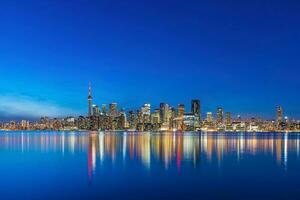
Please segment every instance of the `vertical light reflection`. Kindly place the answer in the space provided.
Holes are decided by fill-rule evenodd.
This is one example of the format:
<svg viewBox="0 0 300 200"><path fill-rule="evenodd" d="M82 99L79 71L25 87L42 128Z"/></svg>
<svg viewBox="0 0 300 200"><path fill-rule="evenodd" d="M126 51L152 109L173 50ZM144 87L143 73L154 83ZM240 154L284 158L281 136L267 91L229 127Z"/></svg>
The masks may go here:
<svg viewBox="0 0 300 200"><path fill-rule="evenodd" d="M207 135L207 160L211 162L212 160L213 145L214 141L213 140L213 136L211 135Z"/></svg>
<svg viewBox="0 0 300 200"><path fill-rule="evenodd" d="M21 151L23 154L24 150L24 134L25 133L21 132Z"/></svg>
<svg viewBox="0 0 300 200"><path fill-rule="evenodd" d="M217 139L217 157L219 166L220 166L222 157L223 147L223 137L222 135L218 135L216 141Z"/></svg>
<svg viewBox="0 0 300 200"><path fill-rule="evenodd" d="M276 154L277 164L279 164L280 166L281 162L282 148L282 142L281 137L280 139L277 135L276 142Z"/></svg>
<svg viewBox="0 0 300 200"><path fill-rule="evenodd" d="M99 135L99 155L101 163L103 162L104 156L104 135L105 134L101 133Z"/></svg>
<svg viewBox="0 0 300 200"><path fill-rule="evenodd" d="M95 133L91 132L89 134L88 152L88 176L90 181L92 181L94 172L95 172L96 166L96 145L97 135Z"/></svg>
<svg viewBox="0 0 300 200"><path fill-rule="evenodd" d="M123 142L122 149L123 147L122 151L123 157L123 161L127 160L126 159L126 155L127 143L127 133L124 133L123 136Z"/></svg>
<svg viewBox="0 0 300 200"><path fill-rule="evenodd" d="M182 157L183 141L182 143L183 139L182 140L183 136L182 134L181 134L177 136L177 147L176 160L177 168L180 173L181 167Z"/></svg>
<svg viewBox="0 0 300 200"><path fill-rule="evenodd" d="M172 150L172 155L175 156L176 154L176 141L177 137L176 132L173 132L173 138L172 145L173 143Z"/></svg>
<svg viewBox="0 0 300 200"><path fill-rule="evenodd" d="M170 168L169 167L170 159L171 159L172 147L172 135L171 135L167 133L164 133L162 139L163 137L163 157L165 168L166 169Z"/></svg>
<svg viewBox="0 0 300 200"><path fill-rule="evenodd" d="M297 153L297 157L299 157L299 135L297 135L297 139L296 143L297 141L296 149Z"/></svg>
<svg viewBox="0 0 300 200"><path fill-rule="evenodd" d="M92 136L93 140L92 138L92 161L93 173L95 171L96 165L96 136Z"/></svg>
<svg viewBox="0 0 300 200"><path fill-rule="evenodd" d="M133 160L134 158L135 143L135 138L134 134L131 134L129 137L129 149L130 159Z"/></svg>
<svg viewBox="0 0 300 200"><path fill-rule="evenodd" d="M150 169L151 165L151 156L150 139L150 134L145 134L147 135L143 135L142 140L142 150L141 148L142 161L144 165L148 169Z"/></svg>
<svg viewBox="0 0 300 200"><path fill-rule="evenodd" d="M200 138L201 136L201 152L206 153L207 151L207 134L201 134Z"/></svg>
<svg viewBox="0 0 300 200"><path fill-rule="evenodd" d="M284 135L284 157L283 155L284 162L285 170L287 170L287 166L288 154L287 150L288 144L287 145L288 139L288 135L286 132Z"/></svg>
<svg viewBox="0 0 300 200"><path fill-rule="evenodd" d="M65 134L66 133L62 132L61 137L61 145L62 151L62 155L64 155L65 151Z"/></svg>
<svg viewBox="0 0 300 200"><path fill-rule="evenodd" d="M185 160L193 160L194 156L193 155L194 150L193 145L193 137L191 136L187 136L183 138L183 155Z"/></svg>
<svg viewBox="0 0 300 200"><path fill-rule="evenodd" d="M75 150L75 138L73 134L71 134L67 137L68 139L68 148L71 153L74 154Z"/></svg>

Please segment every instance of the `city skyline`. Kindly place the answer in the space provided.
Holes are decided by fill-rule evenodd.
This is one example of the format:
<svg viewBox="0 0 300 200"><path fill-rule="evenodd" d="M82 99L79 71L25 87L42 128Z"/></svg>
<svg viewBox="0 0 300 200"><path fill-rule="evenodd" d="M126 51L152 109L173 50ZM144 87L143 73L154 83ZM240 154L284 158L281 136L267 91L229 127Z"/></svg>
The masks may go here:
<svg viewBox="0 0 300 200"><path fill-rule="evenodd" d="M43 105L46 107L40 107L33 105L34 108L29 107L29 109L33 109L37 114L33 117L29 117L25 115L20 115L16 117L12 117L8 118L0 116L0 122L15 120L37 120L43 117L60 118L85 116L89 117L93 116L95 105L101 114L103 109L107 109L107 105L108 106L112 104L118 105L116 112L123 110L127 113L131 111L135 111L140 110L142 106L149 105L149 112L154 112L156 108L164 104L171 108L176 108L178 113L180 110L180 106L184 107L182 113L189 113L189 109L191 113L197 112L199 116L205 116L210 115L218 121L224 118L228 111L233 118L243 117L244 119L259 118L266 120L276 120L275 114L273 107L273 115L269 117L265 117L264 115L253 115L245 113L241 116L242 111L237 113L233 113L229 110L220 106L216 106L214 110L209 110L199 109L203 107L201 100L195 98L191 100L190 99L191 103L185 104L181 102L174 105L167 102L161 102L157 105L154 105L149 102L146 102L136 107L131 107L129 110L119 105L118 102L109 102L111 103L104 102L94 101L91 82L89 82L88 87L88 94L86 108L88 109L86 112L76 113L71 110L65 110L66 114L57 114L60 112L59 108L52 107L52 114L48 115L42 114L44 113L35 109L40 109L47 108L47 106L52 106L47 104ZM282 119L287 118L294 120L300 120L292 115L288 115L281 110ZM275 109L281 108L282 110L282 105L277 105ZM21 101L19 106L24 106ZM220 116L220 111L222 112L222 116ZM194 108L196 103L197 108ZM276 110L276 114L279 112ZM22 110L22 108L19 109Z"/></svg>
<svg viewBox="0 0 300 200"><path fill-rule="evenodd" d="M86 111L86 103L85 99L86 85L90 80L95 87L94 94L95 101L104 103L115 102L127 109L138 108L146 102L157 105L161 102L169 102L172 106L180 103L189 104L190 99L199 98L203 104L203 111L213 111L218 106L237 114L270 118L274 115L273 108L280 105L285 109L286 115L300 119L300 96L297 92L300 82L298 78L300 62L298 52L299 44L299 4L286 2L234 1L225 3L221 1L188 1L184 2L174 1L150 1L134 1L113 3L109 1L93 2L77 1L73 2L47 1L10 1L1 3L2 27L0 66L3 77L0 80L0 118L8 119L25 117L34 118L38 115L61 116L72 114L83 115Z"/></svg>
<svg viewBox="0 0 300 200"><path fill-rule="evenodd" d="M137 109L126 110L118 107L118 103L114 102L107 104L98 105L93 102L93 92L91 83L89 83L87 95L87 101L86 114L78 116L67 115L61 118L52 118L48 116L42 116L39 120L31 121L27 119L23 119L19 121L13 120L9 122L0 123L0 130L74 130L113 131L141 131L154 131L158 132L163 131L175 131L220 132L296 132L300 131L300 120L290 117L284 115L284 110L281 106L277 106L275 110L276 113L275 118L267 119L260 116L253 116L249 118L240 115L234 116L231 112L220 107L216 108L215 112L209 111L203 114L201 101L198 99L192 99L190 102L190 108L184 104L180 103L175 106L171 105L166 102L162 102L157 106L153 106L149 103L145 103Z"/></svg>

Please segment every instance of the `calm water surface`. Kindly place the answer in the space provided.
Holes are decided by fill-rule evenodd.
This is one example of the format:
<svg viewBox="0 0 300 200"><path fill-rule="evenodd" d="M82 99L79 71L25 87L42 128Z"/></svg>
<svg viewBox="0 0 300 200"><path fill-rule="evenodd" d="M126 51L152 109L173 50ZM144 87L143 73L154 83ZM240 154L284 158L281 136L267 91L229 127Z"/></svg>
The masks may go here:
<svg viewBox="0 0 300 200"><path fill-rule="evenodd" d="M0 199L159 199L283 199L300 199L300 134L296 133L283 134L267 133L260 134L250 133L223 133L213 134L187 133L167 134L144 133L140 134L126 133L120 133L97 134L90 132L0 132Z"/></svg>

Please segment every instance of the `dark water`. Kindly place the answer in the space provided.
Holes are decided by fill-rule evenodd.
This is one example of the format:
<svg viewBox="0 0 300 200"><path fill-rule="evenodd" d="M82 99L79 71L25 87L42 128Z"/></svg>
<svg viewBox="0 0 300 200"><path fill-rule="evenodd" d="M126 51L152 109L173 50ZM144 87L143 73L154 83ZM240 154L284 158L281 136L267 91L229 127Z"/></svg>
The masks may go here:
<svg viewBox="0 0 300 200"><path fill-rule="evenodd" d="M222 134L201 134L197 133L175 134L155 134L145 133L141 134L119 133L99 134L84 132L0 132L0 199L300 199L300 133L280 134L267 133L261 134L238 134L234 133Z"/></svg>

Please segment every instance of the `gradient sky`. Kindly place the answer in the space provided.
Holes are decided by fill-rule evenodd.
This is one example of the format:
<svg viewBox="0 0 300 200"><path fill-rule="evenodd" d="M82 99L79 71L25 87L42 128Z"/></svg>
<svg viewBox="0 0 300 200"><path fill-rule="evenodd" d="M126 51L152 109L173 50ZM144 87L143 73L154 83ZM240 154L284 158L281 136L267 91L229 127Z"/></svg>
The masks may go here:
<svg viewBox="0 0 300 200"><path fill-rule="evenodd" d="M59 116L70 114L87 114L87 88L90 80L93 87L94 102L98 104L114 102L127 109L140 107L143 103L151 102L152 107L158 107L160 102L167 102L175 106L179 103L185 103L189 110L191 98L201 99L202 112L211 111L215 112L217 106L222 106L225 111L231 111L234 115L239 114L246 116L260 116L274 118L276 105L282 105L286 115L300 119L300 79L300 2L285 0L222 0L188 1L164 0L134 1L128 0L68 1L54 0L18 1L10 0L0 2L0 74L0 119L16 117L37 117L41 115Z"/></svg>

